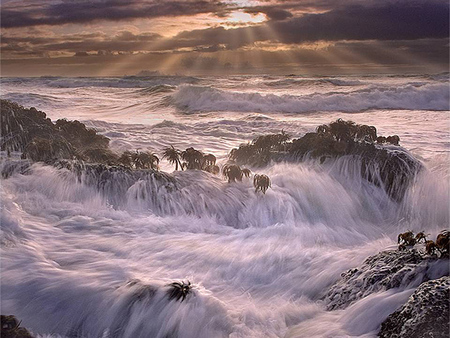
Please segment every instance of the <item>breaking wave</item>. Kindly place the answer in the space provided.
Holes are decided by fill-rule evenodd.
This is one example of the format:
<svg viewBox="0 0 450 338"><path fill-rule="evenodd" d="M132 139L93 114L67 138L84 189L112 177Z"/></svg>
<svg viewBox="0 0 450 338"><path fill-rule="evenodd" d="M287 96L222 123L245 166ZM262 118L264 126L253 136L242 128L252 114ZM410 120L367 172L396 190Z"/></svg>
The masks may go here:
<svg viewBox="0 0 450 338"><path fill-rule="evenodd" d="M419 86L408 85L400 88L393 88L377 87L345 93L338 92L318 93L307 95L282 95L235 92L228 92L208 87L182 85L172 96L174 104L180 109L188 111L223 111L246 112L264 112L300 113L326 111L357 112L370 109L427 110L433 110L440 111L449 109L449 89L447 84L430 84Z"/></svg>
<svg viewBox="0 0 450 338"><path fill-rule="evenodd" d="M289 79L285 79L265 82L265 85L271 87L295 87L312 86L317 85L330 84L336 86L360 86L366 84L358 80L336 79L334 78L316 79L288 78Z"/></svg>

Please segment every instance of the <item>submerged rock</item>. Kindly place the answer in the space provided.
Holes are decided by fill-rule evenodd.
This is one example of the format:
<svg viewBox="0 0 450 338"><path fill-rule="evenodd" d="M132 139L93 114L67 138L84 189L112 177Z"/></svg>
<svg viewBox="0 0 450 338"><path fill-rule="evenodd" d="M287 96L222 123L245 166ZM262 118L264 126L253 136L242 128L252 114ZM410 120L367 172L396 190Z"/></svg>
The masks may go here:
<svg viewBox="0 0 450 338"><path fill-rule="evenodd" d="M445 275L449 276L449 269L448 260L425 257L415 250L408 250L404 251L385 251L370 257L358 268L351 269L341 275L343 277L331 287L323 298L327 305L327 310L343 309L350 305L356 301L376 292L387 290L393 288L405 288L417 286L423 282L433 279L439 278Z"/></svg>
<svg viewBox="0 0 450 338"><path fill-rule="evenodd" d="M382 338L408 338L412 337L423 338L442 338L449 337L450 327L449 299L450 295L450 277L446 276L439 279L426 282L421 284L402 307L390 315L382 324L378 336Z"/></svg>

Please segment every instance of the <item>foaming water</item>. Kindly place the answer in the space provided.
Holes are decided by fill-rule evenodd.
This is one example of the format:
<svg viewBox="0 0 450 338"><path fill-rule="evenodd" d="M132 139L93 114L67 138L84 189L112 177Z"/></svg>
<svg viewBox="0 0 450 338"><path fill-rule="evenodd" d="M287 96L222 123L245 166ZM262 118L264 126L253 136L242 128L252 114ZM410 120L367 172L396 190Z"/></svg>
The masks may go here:
<svg viewBox="0 0 450 338"><path fill-rule="evenodd" d="M81 118L110 138L112 150L151 148L158 153L170 144L183 149L191 146L216 155L220 164L225 163L230 149L259 135L284 130L296 138L339 117L376 126L381 135L399 134L402 145L422 160L425 167L407 189L402 202L392 200L384 190L361 177L361 161L357 158L345 157L320 163L306 160L300 163L272 163L263 169L249 168L271 178L272 185L265 195L255 192L250 179L228 184L222 177L194 170L166 174L147 171L100 171L94 165L75 169L62 165L56 167L3 158L0 167L9 174L1 183L1 310L23 320L21 325L41 334L72 337L330 337L343 336L374 337L382 321L415 291L410 285L373 294L342 310L327 311L319 298L346 270L356 267L368 256L396 246L397 234L406 230L423 231L434 236L449 224L448 124L441 124L448 112L423 110L436 108L446 96L429 101L432 95L438 96L446 78L417 77L400 78L335 78L247 77L210 79L200 78L70 79L58 78L9 80L2 88L2 97L14 93L32 94L44 83L39 93L44 97L37 107L53 117ZM335 113L336 106L355 95L361 95L358 100L376 102L378 108L363 112ZM192 293L182 302L167 299L168 283L188 280L193 284ZM200 100L189 99L188 105L197 105L205 111L188 114L173 105L179 94L190 95L198 87ZM298 105L300 101L310 102L316 92L317 110L308 115L286 113L282 105ZM382 109L386 97L400 103L402 92L417 96L400 110ZM235 109L226 110L218 100L235 95L243 104L232 103ZM340 98L327 110L326 91ZM266 105L272 98L276 96L271 108L254 109L256 104ZM163 159L160 169L171 173L173 167ZM29 106L33 98L24 96L20 103ZM375 96L374 86L384 88ZM67 87L75 91L67 95Z"/></svg>
<svg viewBox="0 0 450 338"><path fill-rule="evenodd" d="M323 94L316 93L307 95L283 95L251 93L228 92L201 86L183 86L173 97L177 107L191 111L209 111L270 112L296 113L322 111L333 111L356 112L369 109L408 109L431 110L449 110L449 97L448 84L435 84L430 85L416 86L411 85L400 88L378 88L357 90L348 93L330 92Z"/></svg>

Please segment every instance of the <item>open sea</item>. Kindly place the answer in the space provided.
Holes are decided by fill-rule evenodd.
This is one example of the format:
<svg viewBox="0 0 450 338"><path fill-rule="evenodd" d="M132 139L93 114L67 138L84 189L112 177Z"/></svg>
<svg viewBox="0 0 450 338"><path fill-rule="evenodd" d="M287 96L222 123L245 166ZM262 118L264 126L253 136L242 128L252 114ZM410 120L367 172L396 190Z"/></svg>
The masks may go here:
<svg viewBox="0 0 450 338"><path fill-rule="evenodd" d="M13 314L23 321L21 325L44 337L181 337L185 338L246 337L375 337L382 321L409 298L417 285L406 285L366 297L343 310L327 311L321 298L342 273L361 264L368 256L397 247L397 235L408 230L427 232L433 237L449 225L449 159L450 149L449 74L432 75L381 75L324 77L278 76L70 78L54 77L1 79L1 98L43 111L54 121L59 118L76 119L109 138L112 151L152 150L162 158L162 150L170 145L182 150L191 147L216 155L219 164L225 164L231 149L260 135L285 131L295 139L339 118L376 126L379 135L399 135L401 145L426 166L409 188L403 202L395 202L380 188L360 178L358 164L345 157L325 162L275 163L263 168L249 168L271 178L272 186L265 195L255 193L251 180L230 184L222 177L196 170L178 171L164 159L160 163L160 170L171 173L181 183L176 191L155 187L151 180L118 177L106 190L87 184L69 171L36 163L28 175L15 174L1 181L1 314ZM138 284L161 288L174 281L190 281L194 286L193 294L183 302L169 301L160 291L150 299L133 300L131 296L136 279ZM1 166L9 161L3 153Z"/></svg>

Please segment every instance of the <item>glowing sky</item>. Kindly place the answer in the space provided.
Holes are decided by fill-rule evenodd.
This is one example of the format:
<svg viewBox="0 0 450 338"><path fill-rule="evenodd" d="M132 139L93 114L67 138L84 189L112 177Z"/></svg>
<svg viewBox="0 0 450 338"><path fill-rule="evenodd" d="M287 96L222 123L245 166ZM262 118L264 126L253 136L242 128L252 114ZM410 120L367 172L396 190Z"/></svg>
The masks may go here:
<svg viewBox="0 0 450 338"><path fill-rule="evenodd" d="M332 73L423 72L434 73L448 70L449 50L449 4L447 0L279 0L243 1L183 0L90 0L86 1L56 0L4 0L1 4L1 40L2 76L39 76L43 75L90 76L131 75L143 70L171 74L287 73L310 74Z"/></svg>

